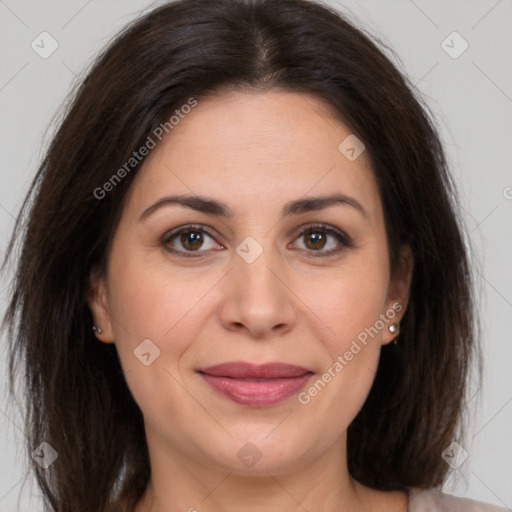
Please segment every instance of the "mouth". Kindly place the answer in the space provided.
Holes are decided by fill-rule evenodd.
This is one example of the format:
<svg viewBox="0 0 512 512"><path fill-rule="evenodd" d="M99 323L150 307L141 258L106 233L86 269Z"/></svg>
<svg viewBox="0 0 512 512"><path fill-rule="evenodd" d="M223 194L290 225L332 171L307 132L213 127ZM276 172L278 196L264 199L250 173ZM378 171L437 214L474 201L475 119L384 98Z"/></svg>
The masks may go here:
<svg viewBox="0 0 512 512"><path fill-rule="evenodd" d="M305 368L284 363L271 363L260 365L242 362L234 362L232 363L225 363L197 370L200 375L210 386L214 390L223 396L239 404L255 407L265 407L279 403L297 392L312 376L313 372Z"/></svg>

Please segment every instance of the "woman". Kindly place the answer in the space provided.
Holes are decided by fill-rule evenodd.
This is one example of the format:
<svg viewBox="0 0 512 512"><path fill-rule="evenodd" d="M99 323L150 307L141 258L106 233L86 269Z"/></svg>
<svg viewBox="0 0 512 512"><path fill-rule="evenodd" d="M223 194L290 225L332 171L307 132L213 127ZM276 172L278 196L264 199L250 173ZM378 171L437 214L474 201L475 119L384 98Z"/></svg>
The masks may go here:
<svg viewBox="0 0 512 512"><path fill-rule="evenodd" d="M304 0L255 1L185 0L161 6L125 29L99 58L77 92L39 170L21 211L8 256L23 225L22 252L5 321L11 334L11 387L22 364L28 396L26 421L32 465L50 511L89 511L348 510L352 511L501 510L496 507L439 493L449 471L464 459L462 414L469 368L481 360L475 331L469 266L451 180L437 132L411 86L370 39L333 10Z"/></svg>

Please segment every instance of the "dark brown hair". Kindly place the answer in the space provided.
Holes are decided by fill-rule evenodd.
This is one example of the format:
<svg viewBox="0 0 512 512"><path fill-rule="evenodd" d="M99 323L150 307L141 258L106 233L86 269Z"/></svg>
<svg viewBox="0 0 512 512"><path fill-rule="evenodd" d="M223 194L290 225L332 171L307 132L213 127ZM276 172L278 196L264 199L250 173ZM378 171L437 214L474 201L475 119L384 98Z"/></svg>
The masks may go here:
<svg viewBox="0 0 512 512"><path fill-rule="evenodd" d="M152 132L192 96L198 100L226 89L262 91L277 87L288 91L313 94L330 104L334 112L364 143L382 199L393 273L400 270L400 248L409 244L415 260L409 304L401 325L400 344L383 347L375 381L367 399L348 431L348 464L351 475L361 483L377 489L429 488L443 484L448 468L440 453L464 432L462 419L472 365L481 361L468 255L454 187L432 116L413 85L377 45L385 46L331 8L303 0L183 0L162 5L128 26L98 58L76 92L40 166L18 216L3 268L20 238L22 245L3 326L9 325L11 394L20 375L27 398L25 421L28 453L45 440L59 453L58 459L45 471L29 458L49 509L61 512L131 510L143 494L151 472L141 412L128 390L114 345L98 342L91 331L92 317L85 299L92 270L103 271L125 197L139 164L101 200L93 194L141 147Z"/></svg>

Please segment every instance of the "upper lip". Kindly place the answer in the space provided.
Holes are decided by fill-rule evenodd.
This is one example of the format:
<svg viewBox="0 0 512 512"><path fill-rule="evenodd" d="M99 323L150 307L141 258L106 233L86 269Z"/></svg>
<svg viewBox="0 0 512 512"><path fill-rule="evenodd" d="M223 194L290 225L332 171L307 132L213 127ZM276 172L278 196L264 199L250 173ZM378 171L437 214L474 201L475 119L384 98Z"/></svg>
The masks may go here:
<svg viewBox="0 0 512 512"><path fill-rule="evenodd" d="M289 378L301 376L312 372L305 368L285 363L277 362L258 365L253 363L243 362L226 362L205 368L201 368L197 371L210 375L242 379L258 378L262 379L267 378Z"/></svg>

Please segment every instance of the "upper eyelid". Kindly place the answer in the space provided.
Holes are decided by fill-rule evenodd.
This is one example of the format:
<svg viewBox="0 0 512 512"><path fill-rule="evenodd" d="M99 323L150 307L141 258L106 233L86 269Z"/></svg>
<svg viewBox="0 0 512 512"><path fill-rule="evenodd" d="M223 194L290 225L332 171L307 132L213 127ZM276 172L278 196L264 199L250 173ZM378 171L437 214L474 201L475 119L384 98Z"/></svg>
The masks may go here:
<svg viewBox="0 0 512 512"><path fill-rule="evenodd" d="M347 246L352 246L352 238L342 230L326 223L316 222L318 223L306 223L297 228L297 231L293 240L295 240L309 230L314 229L322 230L332 236L339 237L339 242ZM188 224L168 231L163 235L163 240L166 244L170 243L171 239L183 232L197 230L204 233L215 241L217 243L224 245L217 241L215 234L210 232L215 230L203 224ZM206 252L209 250L198 250L196 251L177 251L180 252L197 253ZM317 251L319 253L330 251Z"/></svg>

